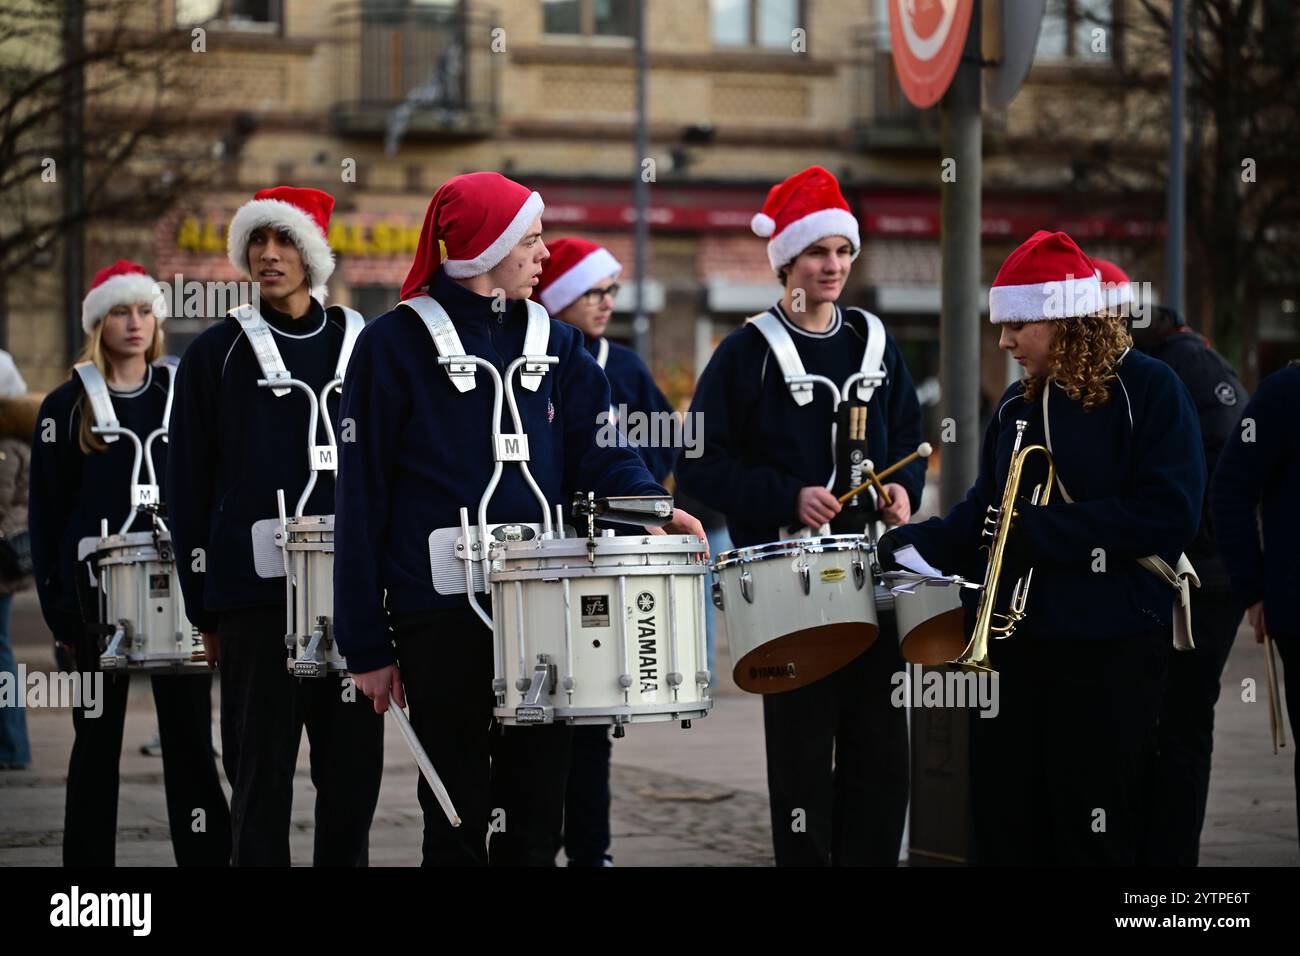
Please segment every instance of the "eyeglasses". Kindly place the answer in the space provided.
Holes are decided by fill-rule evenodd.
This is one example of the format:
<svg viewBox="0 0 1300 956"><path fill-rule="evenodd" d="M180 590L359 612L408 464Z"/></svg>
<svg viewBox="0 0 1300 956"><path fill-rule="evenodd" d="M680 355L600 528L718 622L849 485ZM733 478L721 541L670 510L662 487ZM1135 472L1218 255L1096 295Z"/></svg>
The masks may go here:
<svg viewBox="0 0 1300 956"><path fill-rule="evenodd" d="M580 297L589 304L595 305L600 303L607 294L612 300L616 298L620 289L620 285L617 282L603 289L596 288L590 289L583 293Z"/></svg>

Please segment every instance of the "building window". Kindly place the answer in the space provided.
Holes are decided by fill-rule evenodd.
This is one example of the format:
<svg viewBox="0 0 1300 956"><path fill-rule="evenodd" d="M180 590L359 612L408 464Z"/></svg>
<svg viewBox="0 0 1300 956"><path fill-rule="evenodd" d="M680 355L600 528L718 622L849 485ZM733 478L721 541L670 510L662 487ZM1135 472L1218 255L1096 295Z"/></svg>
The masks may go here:
<svg viewBox="0 0 1300 956"><path fill-rule="evenodd" d="M802 23L801 0L710 0L712 38L716 46L748 46L769 49L790 49L793 31Z"/></svg>
<svg viewBox="0 0 1300 956"><path fill-rule="evenodd" d="M633 4L637 0L542 0L544 34L555 35L613 37L633 37L635 28L635 10Z"/></svg>
<svg viewBox="0 0 1300 956"><path fill-rule="evenodd" d="M1114 57L1116 27L1112 0L1048 0L1041 25L1035 58L1040 61L1065 60L1069 59L1098 62L1110 61Z"/></svg>
<svg viewBox="0 0 1300 956"><path fill-rule="evenodd" d="M177 27L207 26L218 25L226 28L268 33L279 32L282 26L283 0L176 0L175 9Z"/></svg>

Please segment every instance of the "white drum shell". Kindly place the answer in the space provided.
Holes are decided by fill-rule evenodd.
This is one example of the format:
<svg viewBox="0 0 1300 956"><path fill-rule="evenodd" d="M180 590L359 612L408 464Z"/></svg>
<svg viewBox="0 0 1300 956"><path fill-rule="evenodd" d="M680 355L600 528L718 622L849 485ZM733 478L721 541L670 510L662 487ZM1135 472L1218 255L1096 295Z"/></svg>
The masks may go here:
<svg viewBox="0 0 1300 956"><path fill-rule="evenodd" d="M720 553L715 565L722 620L733 664L733 678L742 689L758 693L777 693L796 689L832 673L867 649L879 631L871 568L872 544L862 535L836 535L783 541Z"/></svg>
<svg viewBox="0 0 1300 956"><path fill-rule="evenodd" d="M99 580L102 621L125 632L117 652L126 658L126 670L167 671L181 669L206 670L206 658L201 636L185 615L182 595L174 561L161 555L151 532L135 532L101 539L97 547L96 573ZM170 539L164 533L157 540L168 551ZM112 668L106 660L101 660L101 667Z"/></svg>
<svg viewBox="0 0 1300 956"><path fill-rule="evenodd" d="M898 591L893 594L902 656L909 663L929 665L943 664L958 657L966 646L964 612L961 602L961 586L954 584L931 585L926 583L910 591Z"/></svg>
<svg viewBox="0 0 1300 956"><path fill-rule="evenodd" d="M287 643L292 642L288 664L290 670L297 676L324 676L325 672L341 673L347 671L347 662L339 650L332 628L333 606L334 523L332 515L291 517L286 524L286 547L288 558L287 596L291 613ZM322 635L317 647L320 664L306 659L305 654L316 632Z"/></svg>
<svg viewBox="0 0 1300 956"><path fill-rule="evenodd" d="M504 724L533 723L518 718L516 707L524 704L538 659L543 653L555 667L555 688L549 696L555 721L576 724L619 724L705 717L713 704L708 689L704 612L707 567L698 557L700 541L687 535L594 538L594 560L588 558L587 538L494 543L490 549L497 695L496 717Z"/></svg>

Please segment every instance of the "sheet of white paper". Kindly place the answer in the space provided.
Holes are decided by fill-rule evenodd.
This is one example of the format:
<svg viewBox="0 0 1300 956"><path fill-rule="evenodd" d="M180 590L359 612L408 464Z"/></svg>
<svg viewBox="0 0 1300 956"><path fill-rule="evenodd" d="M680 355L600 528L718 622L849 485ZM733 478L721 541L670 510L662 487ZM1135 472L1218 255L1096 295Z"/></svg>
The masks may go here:
<svg viewBox="0 0 1300 956"><path fill-rule="evenodd" d="M894 560L901 566L916 573L938 577L944 577L943 572L930 565L919 553L914 546L909 544L893 553Z"/></svg>

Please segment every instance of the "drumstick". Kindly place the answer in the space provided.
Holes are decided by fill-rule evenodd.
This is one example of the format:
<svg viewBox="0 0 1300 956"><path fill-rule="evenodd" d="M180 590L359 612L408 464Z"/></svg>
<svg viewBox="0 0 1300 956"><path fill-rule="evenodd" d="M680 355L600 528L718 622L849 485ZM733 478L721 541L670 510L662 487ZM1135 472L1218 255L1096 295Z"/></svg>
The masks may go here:
<svg viewBox="0 0 1300 956"><path fill-rule="evenodd" d="M411 750L419 768L433 792L452 827L459 827L461 822L448 793L420 742L403 709L390 700L389 712L393 717Z"/></svg>
<svg viewBox="0 0 1300 956"><path fill-rule="evenodd" d="M928 457L932 452L932 445L923 442L916 450L880 472L869 471L870 476L867 481L852 489L838 498L841 505L845 504L855 496L870 487L875 486L886 506L893 503L880 481L919 458Z"/></svg>
<svg viewBox="0 0 1300 956"><path fill-rule="evenodd" d="M1285 729L1281 719L1278 685L1272 637L1266 633L1264 639L1266 662L1266 671L1268 688L1270 725L1274 754L1278 753L1280 747L1286 747Z"/></svg>

